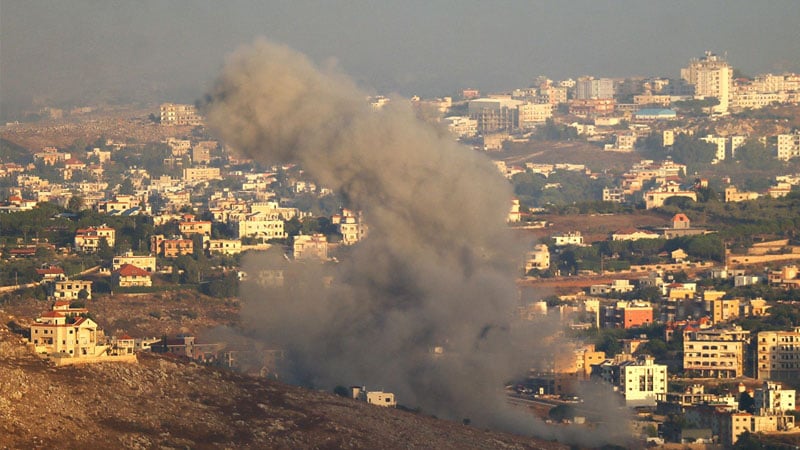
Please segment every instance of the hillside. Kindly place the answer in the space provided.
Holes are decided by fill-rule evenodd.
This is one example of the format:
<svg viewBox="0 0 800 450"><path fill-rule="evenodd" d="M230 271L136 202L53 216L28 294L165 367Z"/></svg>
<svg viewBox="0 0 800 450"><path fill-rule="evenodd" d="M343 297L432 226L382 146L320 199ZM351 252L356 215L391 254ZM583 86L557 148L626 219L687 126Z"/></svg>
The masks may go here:
<svg viewBox="0 0 800 450"><path fill-rule="evenodd" d="M373 406L327 393L308 390L265 379L258 379L153 354L140 354L138 364L109 363L56 368L28 352L21 337L11 332L4 324L13 318L1 313L3 323L0 327L0 448L177 448L211 449L216 448L410 448L561 449L566 447L555 443L486 431L413 413Z"/></svg>

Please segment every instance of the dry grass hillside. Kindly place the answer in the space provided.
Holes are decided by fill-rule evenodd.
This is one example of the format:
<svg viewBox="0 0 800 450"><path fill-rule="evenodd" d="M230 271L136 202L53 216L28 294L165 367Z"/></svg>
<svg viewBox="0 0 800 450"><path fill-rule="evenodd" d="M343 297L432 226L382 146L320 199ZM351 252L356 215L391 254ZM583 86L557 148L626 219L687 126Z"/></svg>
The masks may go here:
<svg viewBox="0 0 800 450"><path fill-rule="evenodd" d="M9 331L5 323L13 319L0 310L3 323L0 327L0 448L88 448L109 449L190 448L207 449L220 448L297 449L325 448L552 449L567 448L556 443L492 432L395 409L385 409L326 393L309 390L152 354L140 354L138 364L108 363L57 368L27 351L23 337Z"/></svg>

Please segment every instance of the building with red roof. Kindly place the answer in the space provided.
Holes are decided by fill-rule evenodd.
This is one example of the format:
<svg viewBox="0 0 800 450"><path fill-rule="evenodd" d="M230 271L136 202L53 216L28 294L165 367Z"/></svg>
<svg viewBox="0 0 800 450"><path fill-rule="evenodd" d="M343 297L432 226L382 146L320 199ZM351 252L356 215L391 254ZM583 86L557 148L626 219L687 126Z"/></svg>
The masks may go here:
<svg viewBox="0 0 800 450"><path fill-rule="evenodd" d="M123 264L120 268L112 272L112 282L115 286L124 287L148 287L152 286L152 281L150 272L131 264Z"/></svg>

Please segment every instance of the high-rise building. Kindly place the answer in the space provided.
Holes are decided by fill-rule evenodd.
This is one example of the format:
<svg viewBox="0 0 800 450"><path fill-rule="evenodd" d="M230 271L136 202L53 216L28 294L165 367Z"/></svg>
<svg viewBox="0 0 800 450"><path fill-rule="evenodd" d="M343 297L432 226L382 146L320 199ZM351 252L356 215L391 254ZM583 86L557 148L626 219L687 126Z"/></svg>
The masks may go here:
<svg viewBox="0 0 800 450"><path fill-rule="evenodd" d="M727 62L722 58L710 52L706 52L704 57L692 59L688 67L681 69L681 78L689 84L694 86L694 95L700 97L713 97L719 99L719 104L714 107L713 111L717 113L724 113L728 112L732 89L733 82L732 77L733 70Z"/></svg>

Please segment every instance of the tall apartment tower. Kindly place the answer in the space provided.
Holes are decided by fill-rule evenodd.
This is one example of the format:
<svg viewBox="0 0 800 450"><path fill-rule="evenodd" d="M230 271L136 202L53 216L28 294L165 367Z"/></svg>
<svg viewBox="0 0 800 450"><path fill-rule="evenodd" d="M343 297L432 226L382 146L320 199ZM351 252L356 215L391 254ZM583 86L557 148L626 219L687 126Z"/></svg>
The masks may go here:
<svg viewBox="0 0 800 450"><path fill-rule="evenodd" d="M695 96L714 97L719 100L719 104L713 108L715 113L725 113L728 111L732 90L732 76L733 70L723 58L707 51L704 57L692 59L688 67L681 69L681 78L689 84L694 86Z"/></svg>

